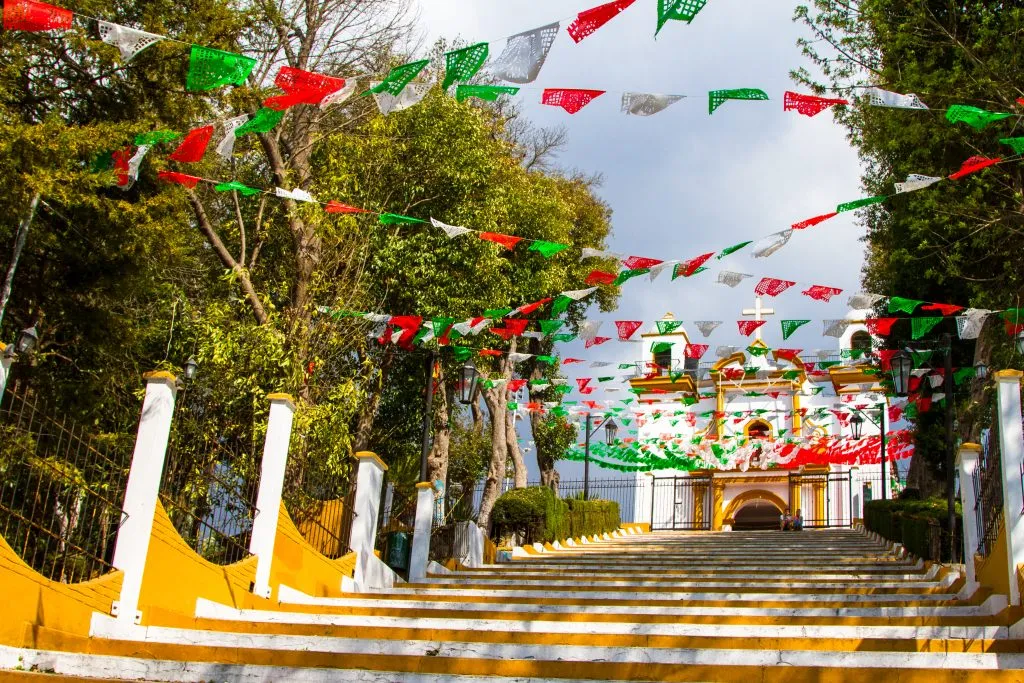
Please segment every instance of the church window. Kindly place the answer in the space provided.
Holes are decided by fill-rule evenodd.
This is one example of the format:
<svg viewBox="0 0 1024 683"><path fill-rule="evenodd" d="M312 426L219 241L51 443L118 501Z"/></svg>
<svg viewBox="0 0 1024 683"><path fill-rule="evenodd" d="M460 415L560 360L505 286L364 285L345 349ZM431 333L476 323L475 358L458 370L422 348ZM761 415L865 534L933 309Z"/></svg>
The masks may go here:
<svg viewBox="0 0 1024 683"><path fill-rule="evenodd" d="M746 430L746 434L749 438L756 439L769 439L772 435L772 428L770 424L763 420L754 420L747 424Z"/></svg>
<svg viewBox="0 0 1024 683"><path fill-rule="evenodd" d="M857 350L870 351L872 348L872 340L871 335L867 332L862 330L854 333L851 339L851 348Z"/></svg>
<svg viewBox="0 0 1024 683"><path fill-rule="evenodd" d="M670 348L669 350L660 351L654 354L654 361L660 374L664 374L668 372L672 369L672 353Z"/></svg>

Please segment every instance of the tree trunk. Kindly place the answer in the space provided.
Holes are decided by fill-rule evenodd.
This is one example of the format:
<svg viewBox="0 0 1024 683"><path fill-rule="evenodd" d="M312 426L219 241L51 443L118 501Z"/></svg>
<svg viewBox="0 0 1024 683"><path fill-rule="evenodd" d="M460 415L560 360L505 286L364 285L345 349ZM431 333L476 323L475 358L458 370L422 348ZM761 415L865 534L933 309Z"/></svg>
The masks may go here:
<svg viewBox="0 0 1024 683"><path fill-rule="evenodd" d="M503 388L483 390L483 396L491 417L492 435L492 451L483 493L477 524L487 533L490 529L490 518L495 502L501 494L502 484L505 478L508 450L506 439L506 421L503 412L506 408L502 400L504 392Z"/></svg>
<svg viewBox="0 0 1024 683"><path fill-rule="evenodd" d="M507 409L508 387L506 381L499 386L481 390L490 417L492 429L492 453L484 488L478 520L478 525L486 532L490 530L490 518L494 504L501 493L502 485L505 478L509 447L507 441ZM512 369L512 364L506 355L499 365L497 374L493 379L509 379ZM509 353L516 352L516 341L514 338L510 345Z"/></svg>
<svg viewBox="0 0 1024 683"><path fill-rule="evenodd" d="M908 470L907 483L907 488L915 488L920 491L922 498L927 498L940 493L944 488L944 484L930 468L923 455L915 450ZM891 470L887 467L887 476L891 475ZM882 482L882 486L887 486L888 482ZM894 467L895 463L890 462L890 467Z"/></svg>
<svg viewBox="0 0 1024 683"><path fill-rule="evenodd" d="M509 455L512 459L515 469L514 485L517 489L526 487L528 483L528 476L527 469L524 458L517 439L517 432L515 426L515 412L506 410L506 442L508 447Z"/></svg>
<svg viewBox="0 0 1024 683"><path fill-rule="evenodd" d="M542 419L540 411L530 411L530 424L536 450L536 454L540 477L541 485L551 488L557 496L560 476L554 467L558 454L549 453L544 451L536 438L536 427ZM535 362L530 374L530 381L543 378L543 369ZM539 354L539 344L534 339L529 352ZM535 401L528 383L528 397L531 402Z"/></svg>
<svg viewBox="0 0 1024 683"><path fill-rule="evenodd" d="M374 389L370 392L360 412L357 422L353 444L353 452L365 451L370 449L372 432L376 416L383 393L384 386L387 380L393 355L390 349L386 349L380 365L380 372Z"/></svg>
<svg viewBox="0 0 1024 683"><path fill-rule="evenodd" d="M537 460L540 473L540 477L541 485L551 488L557 497L560 476L555 467L556 460L554 455L543 450L539 445L538 441L534 438L534 443L537 450ZM537 424L543 419L538 410L531 414L531 429L535 429Z"/></svg>
<svg viewBox="0 0 1024 683"><path fill-rule="evenodd" d="M434 419L433 443L428 458L428 481L432 482L439 479L443 482L447 482L447 478L451 432L450 427L450 407L454 397L454 387L447 382L444 373L443 366L438 363L438 382L439 390L435 394L433 407Z"/></svg>

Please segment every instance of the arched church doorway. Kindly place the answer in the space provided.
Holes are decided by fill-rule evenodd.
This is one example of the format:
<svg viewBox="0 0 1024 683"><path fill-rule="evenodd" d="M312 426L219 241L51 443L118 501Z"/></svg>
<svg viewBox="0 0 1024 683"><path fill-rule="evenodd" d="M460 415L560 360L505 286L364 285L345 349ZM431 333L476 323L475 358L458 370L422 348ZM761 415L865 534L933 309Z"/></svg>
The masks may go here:
<svg viewBox="0 0 1024 683"><path fill-rule="evenodd" d="M775 530L779 529L781 510L770 501L762 499L756 499L745 502L735 514L732 528L736 531L746 531Z"/></svg>

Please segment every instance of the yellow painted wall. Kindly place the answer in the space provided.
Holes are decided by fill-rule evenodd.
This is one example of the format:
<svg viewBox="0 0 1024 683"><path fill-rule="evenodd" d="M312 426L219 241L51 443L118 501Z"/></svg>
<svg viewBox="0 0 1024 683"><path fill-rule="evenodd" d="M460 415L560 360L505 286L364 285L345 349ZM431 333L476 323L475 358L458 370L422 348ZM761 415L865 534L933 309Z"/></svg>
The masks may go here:
<svg viewBox="0 0 1024 683"><path fill-rule="evenodd" d="M976 578L980 585L991 589L996 593L1005 595L1009 593L1009 578L1007 574L1008 561L1007 556L1005 528L1001 528L989 556L984 558L975 555L974 559L975 563Z"/></svg>
<svg viewBox="0 0 1024 683"><path fill-rule="evenodd" d="M335 597L340 595L341 577L346 576L350 577L354 574L356 556L353 552L334 561L322 555L308 543L292 521L283 503L280 510L270 581L272 588L282 584L311 595L322 597Z"/></svg>
<svg viewBox="0 0 1024 683"><path fill-rule="evenodd" d="M178 534L162 505L158 501L139 602L139 608L143 613L142 623L148 625L187 626L194 618L196 598L201 597L238 608L273 607L271 602L252 595L250 586L255 577L256 557L250 557L229 566L220 566L207 561L194 552Z"/></svg>
<svg viewBox="0 0 1024 683"><path fill-rule="evenodd" d="M158 505L154 520L154 529L146 566L140 602L144 624L177 625L193 620L196 599L200 597L238 608L272 608L275 602L251 594L251 585L255 577L256 557L250 557L229 566L221 566L208 562L195 553L177 533L162 506ZM306 542L282 505L279 511L279 521L270 580L273 599L280 583L315 596L339 596L342 576L351 576L355 565L354 553L333 561L320 554Z"/></svg>
<svg viewBox="0 0 1024 683"><path fill-rule="evenodd" d="M77 635L88 635L90 618L93 611L109 613L112 602L118 599L122 578L121 572L116 571L91 581L70 585L48 580L23 562L10 546L0 536L0 609L3 615L0 619L0 644L16 647L34 648L40 645L40 631L53 631L53 637L47 641L61 640L60 634Z"/></svg>
<svg viewBox="0 0 1024 683"><path fill-rule="evenodd" d="M200 597L239 608L273 608L274 602L254 596L249 590L255 575L256 557L251 557L229 566L220 566L204 560L187 545L174 528L162 505L158 503L140 598L140 608L146 625L189 626L193 622L196 600ZM0 644L22 647L36 647L41 630L56 632L48 635L48 643L59 642L61 635L83 637L88 635L92 612L109 614L112 603L118 599L122 577L118 571L90 582L68 585L48 580L26 565L0 537L0 604L4 610L4 618L0 622ZM303 537L281 505L270 582L274 590L282 583L301 591L318 596L339 596L342 576L351 576L355 566L355 553L333 561L318 553Z"/></svg>

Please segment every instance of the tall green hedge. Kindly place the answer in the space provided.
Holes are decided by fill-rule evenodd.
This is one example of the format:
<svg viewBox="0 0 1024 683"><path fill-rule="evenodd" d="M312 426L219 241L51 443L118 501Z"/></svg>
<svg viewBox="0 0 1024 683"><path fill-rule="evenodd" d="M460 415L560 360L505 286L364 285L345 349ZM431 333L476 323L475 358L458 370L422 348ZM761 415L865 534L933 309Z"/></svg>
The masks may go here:
<svg viewBox="0 0 1024 683"><path fill-rule="evenodd" d="M579 499L561 500L556 497L550 488L540 486L513 490L504 494L496 501L492 516L495 537L499 538L512 533L520 533L525 543L551 542L577 536L603 533L618 529L620 525L620 514L618 502L603 500L584 501Z"/></svg>
<svg viewBox="0 0 1024 683"><path fill-rule="evenodd" d="M909 552L923 559L950 562L950 540L948 528L947 507L945 499L933 498L925 500L876 500L865 503L864 520L866 529L877 533L887 540L904 545ZM954 542L957 554L962 554L962 519L958 505L956 512L956 537Z"/></svg>

